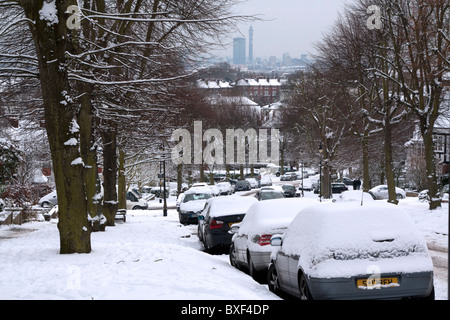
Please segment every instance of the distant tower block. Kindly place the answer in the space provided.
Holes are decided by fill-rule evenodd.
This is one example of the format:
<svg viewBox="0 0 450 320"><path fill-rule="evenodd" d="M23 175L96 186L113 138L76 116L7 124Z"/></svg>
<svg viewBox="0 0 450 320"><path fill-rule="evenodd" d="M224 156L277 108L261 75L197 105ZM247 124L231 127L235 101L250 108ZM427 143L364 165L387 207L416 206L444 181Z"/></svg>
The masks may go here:
<svg viewBox="0 0 450 320"><path fill-rule="evenodd" d="M244 38L235 38L233 41L233 64L236 65L245 65L246 55L246 39Z"/></svg>
<svg viewBox="0 0 450 320"><path fill-rule="evenodd" d="M252 64L253 62L253 36L254 32L253 27L250 27L249 32L249 63Z"/></svg>

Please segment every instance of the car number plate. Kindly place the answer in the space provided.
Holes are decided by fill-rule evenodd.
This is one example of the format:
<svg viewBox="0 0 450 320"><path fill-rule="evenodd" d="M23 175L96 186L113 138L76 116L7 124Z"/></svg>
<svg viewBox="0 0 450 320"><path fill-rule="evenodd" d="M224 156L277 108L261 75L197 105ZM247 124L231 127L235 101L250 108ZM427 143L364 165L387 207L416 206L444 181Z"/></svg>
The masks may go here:
<svg viewBox="0 0 450 320"><path fill-rule="evenodd" d="M390 287L398 287L399 285L398 279L399 278L395 277L375 278L377 277L373 278L363 279L358 279L357 282L357 287L360 289L376 289Z"/></svg>

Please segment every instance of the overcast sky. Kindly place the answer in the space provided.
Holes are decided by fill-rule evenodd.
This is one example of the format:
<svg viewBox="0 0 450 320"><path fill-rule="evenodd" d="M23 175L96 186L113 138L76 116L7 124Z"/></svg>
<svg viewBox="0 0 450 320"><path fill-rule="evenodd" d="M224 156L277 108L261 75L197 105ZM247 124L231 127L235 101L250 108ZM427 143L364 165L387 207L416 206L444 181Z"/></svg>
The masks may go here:
<svg viewBox="0 0 450 320"><path fill-rule="evenodd" d="M270 56L282 57L283 53L287 52L293 57L299 57L303 53L307 53L314 52L314 43L320 41L322 33L326 33L333 24L344 7L345 0L248 0L247 2L236 7L235 12L241 14L250 15L261 14L263 19L269 21L258 22L242 25L240 29L242 33L247 39L247 57L248 55L248 30L251 24L254 29L254 57L268 58ZM232 46L230 45L225 52L219 55L232 55ZM232 37L241 35L237 34Z"/></svg>

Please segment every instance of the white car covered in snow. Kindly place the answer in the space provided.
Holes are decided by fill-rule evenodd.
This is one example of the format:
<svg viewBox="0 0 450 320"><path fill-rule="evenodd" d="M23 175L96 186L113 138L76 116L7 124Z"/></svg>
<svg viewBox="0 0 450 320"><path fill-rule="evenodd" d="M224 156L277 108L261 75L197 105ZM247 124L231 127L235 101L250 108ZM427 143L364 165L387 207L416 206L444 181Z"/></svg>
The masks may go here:
<svg viewBox="0 0 450 320"><path fill-rule="evenodd" d="M248 269L251 276L256 280L260 281L265 279L272 249L270 245L270 239L273 234L282 233L286 230L290 223L301 210L309 206L321 204L314 198L294 198L284 199L275 199L268 201L260 201L250 207L241 223L232 225L231 232L234 233L229 255L231 264L237 268L243 268Z"/></svg>
<svg viewBox="0 0 450 320"><path fill-rule="evenodd" d="M376 202L362 206L356 202L334 203L310 207L300 212L283 235L275 235L270 239L273 249L268 274L269 289L273 292L282 291L302 299L318 299L322 300L335 299L390 299L415 298L434 299L433 274L433 264L424 238L408 215L398 206L383 202Z"/></svg>
<svg viewBox="0 0 450 320"><path fill-rule="evenodd" d="M184 198L180 204L179 211L179 219L180 223L185 224L198 224L198 216L204 208L208 199L213 197L212 189L207 186L203 187L197 186L199 187L192 187L188 190L184 192Z"/></svg>
<svg viewBox="0 0 450 320"><path fill-rule="evenodd" d="M46 195L39 200L39 205L44 208L52 207L58 204L57 194L56 190L55 190L50 193Z"/></svg>
<svg viewBox="0 0 450 320"><path fill-rule="evenodd" d="M231 183L229 182L220 182L215 185L219 188L220 194L221 195L231 195L233 193L233 189Z"/></svg>
<svg viewBox="0 0 450 320"><path fill-rule="evenodd" d="M387 199L389 198L388 191L388 186L386 185L379 185L369 190L369 193L377 200ZM401 189L402 188L395 187L396 197L398 199L404 199L406 198L406 194L405 190Z"/></svg>

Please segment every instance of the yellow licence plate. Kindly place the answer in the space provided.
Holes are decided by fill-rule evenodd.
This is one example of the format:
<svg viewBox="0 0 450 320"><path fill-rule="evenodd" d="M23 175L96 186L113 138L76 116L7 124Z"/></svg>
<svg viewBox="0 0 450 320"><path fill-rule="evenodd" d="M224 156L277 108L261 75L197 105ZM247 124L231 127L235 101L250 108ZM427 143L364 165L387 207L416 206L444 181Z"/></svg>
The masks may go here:
<svg viewBox="0 0 450 320"><path fill-rule="evenodd" d="M361 289L381 288L390 287L398 287L399 285L398 278L396 277L388 277L384 278L380 278L358 279L357 282L357 287Z"/></svg>

